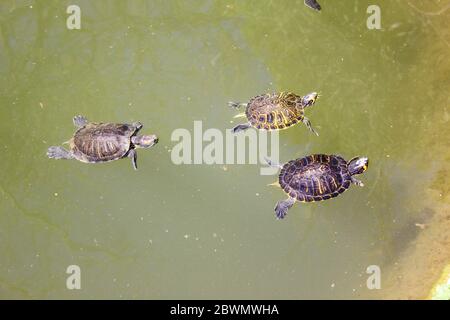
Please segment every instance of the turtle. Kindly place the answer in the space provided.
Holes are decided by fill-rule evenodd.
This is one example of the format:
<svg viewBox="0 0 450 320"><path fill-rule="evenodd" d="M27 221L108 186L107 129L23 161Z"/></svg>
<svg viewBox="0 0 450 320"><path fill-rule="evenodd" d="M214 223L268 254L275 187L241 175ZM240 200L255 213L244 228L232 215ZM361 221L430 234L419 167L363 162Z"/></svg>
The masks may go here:
<svg viewBox="0 0 450 320"><path fill-rule="evenodd" d="M132 124L112 123L98 123L90 122L84 117L79 115L73 118L73 122L77 129L72 138L66 142L71 147L69 151L60 146L52 146L48 148L47 157L55 159L75 159L85 163L96 163L107 162L127 157L131 158L134 169L137 170L137 155L136 148L147 148L151 147L157 143L158 139L156 135L136 135L143 126L139 121Z"/></svg>
<svg viewBox="0 0 450 320"><path fill-rule="evenodd" d="M279 93L270 93L259 95L254 97L247 103L233 102L229 102L229 106L237 109L244 106L246 109L245 113L238 114L234 118L242 117L246 117L248 122L243 124L239 124L232 129L232 133L243 131L253 126L258 129L269 130L279 130L287 128L299 122L303 123L308 127L310 131L317 135L318 134L312 127L308 118L304 116L304 110L308 107L314 105L319 95L317 92L312 92L302 97L291 92L283 92Z"/></svg>
<svg viewBox="0 0 450 320"><path fill-rule="evenodd" d="M321 7L319 3L315 0L304 0L304 4L309 7L315 10L320 11L321 9Z"/></svg>
<svg viewBox="0 0 450 320"><path fill-rule="evenodd" d="M353 176L361 174L367 170L369 162L368 157L355 157L348 161L338 155L313 154L305 157L289 161L283 165L277 164L266 158L266 160L270 166L277 167L281 170L279 174L278 181L272 185L280 186L283 190L289 196L287 200L278 201L274 209L277 219L283 219L296 201L305 202L312 202L326 200L336 197L348 189L352 183L362 187L365 185Z"/></svg>

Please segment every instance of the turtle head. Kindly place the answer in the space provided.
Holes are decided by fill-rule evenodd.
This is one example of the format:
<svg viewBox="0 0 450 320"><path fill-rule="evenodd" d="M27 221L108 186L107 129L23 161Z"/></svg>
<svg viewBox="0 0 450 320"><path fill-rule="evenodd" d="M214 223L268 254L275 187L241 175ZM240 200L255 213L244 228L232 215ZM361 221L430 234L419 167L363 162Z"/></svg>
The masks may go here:
<svg viewBox="0 0 450 320"><path fill-rule="evenodd" d="M356 175L364 173L367 169L368 168L369 160L367 157L355 157L348 162L348 169L350 174L352 175Z"/></svg>
<svg viewBox="0 0 450 320"><path fill-rule="evenodd" d="M309 107L315 104L316 101L319 96L317 92L312 92L302 97L302 103L303 107Z"/></svg>
<svg viewBox="0 0 450 320"><path fill-rule="evenodd" d="M137 136L134 136L131 138L131 142L138 148L148 148L154 145L158 142L158 137L155 135L141 135Z"/></svg>

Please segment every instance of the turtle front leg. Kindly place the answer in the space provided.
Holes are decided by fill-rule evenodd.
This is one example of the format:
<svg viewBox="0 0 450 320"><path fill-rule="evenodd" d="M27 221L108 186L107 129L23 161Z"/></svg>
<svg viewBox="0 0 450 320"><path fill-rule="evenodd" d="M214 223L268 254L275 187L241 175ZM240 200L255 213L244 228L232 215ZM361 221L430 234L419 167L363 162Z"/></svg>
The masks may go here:
<svg viewBox="0 0 450 320"><path fill-rule="evenodd" d="M131 158L132 164L134 169L137 170L137 153L135 149L131 149L128 154L128 157Z"/></svg>
<svg viewBox="0 0 450 320"><path fill-rule="evenodd" d="M136 128L136 132L142 129L143 125L142 123L138 121L139 122L135 122L131 125L135 128Z"/></svg>
<svg viewBox="0 0 450 320"><path fill-rule="evenodd" d="M228 106L232 108L238 109L242 107L247 107L248 104L247 103L243 103L230 101L229 103L228 101Z"/></svg>
<svg viewBox="0 0 450 320"><path fill-rule="evenodd" d="M363 187L364 185L365 184L361 181L353 177L351 177L352 183L353 183L358 186Z"/></svg>
<svg viewBox="0 0 450 320"><path fill-rule="evenodd" d="M74 157L73 153L59 146L50 146L47 151L47 155L49 158L56 159L74 159Z"/></svg>
<svg viewBox="0 0 450 320"><path fill-rule="evenodd" d="M315 10L320 11L321 9L321 7L319 3L315 0L304 0L304 4L309 7Z"/></svg>
<svg viewBox="0 0 450 320"><path fill-rule="evenodd" d="M320 136L319 135L312 127L310 120L308 118L304 117L302 121L308 128L312 133L316 134L316 136Z"/></svg>
<svg viewBox="0 0 450 320"><path fill-rule="evenodd" d="M241 131L244 131L250 128L251 126L251 124L250 123L246 123L244 124L240 124L231 129L232 133L234 134Z"/></svg>
<svg viewBox="0 0 450 320"><path fill-rule="evenodd" d="M78 128L81 128L85 126L88 122L87 118L83 117L85 116L78 115L74 117L73 120L74 125Z"/></svg>
<svg viewBox="0 0 450 320"><path fill-rule="evenodd" d="M275 209L275 213L278 220L282 219L287 215L287 211L292 207L296 200L290 197L288 199L277 202Z"/></svg>

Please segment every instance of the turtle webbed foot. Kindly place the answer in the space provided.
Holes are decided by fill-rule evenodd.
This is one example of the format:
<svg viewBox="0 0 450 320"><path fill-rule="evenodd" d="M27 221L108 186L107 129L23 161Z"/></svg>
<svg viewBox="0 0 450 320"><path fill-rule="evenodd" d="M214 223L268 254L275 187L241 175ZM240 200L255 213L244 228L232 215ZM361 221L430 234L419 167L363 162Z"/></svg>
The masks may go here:
<svg viewBox="0 0 450 320"><path fill-rule="evenodd" d="M73 118L73 122L76 127L81 128L85 126L88 122L87 118L83 117L85 116L78 115Z"/></svg>
<svg viewBox="0 0 450 320"><path fill-rule="evenodd" d="M56 159L73 159L73 157L72 153L63 148L59 146L50 146L47 151L47 155L49 158Z"/></svg>
<svg viewBox="0 0 450 320"><path fill-rule="evenodd" d="M244 131L250 128L252 126L248 123L244 124L240 124L231 129L232 133L234 134L241 131Z"/></svg>
<svg viewBox="0 0 450 320"><path fill-rule="evenodd" d="M288 199L277 202L275 209L275 213L278 220L283 219L287 214L288 210L292 207L295 202L296 201L292 198L288 198Z"/></svg>

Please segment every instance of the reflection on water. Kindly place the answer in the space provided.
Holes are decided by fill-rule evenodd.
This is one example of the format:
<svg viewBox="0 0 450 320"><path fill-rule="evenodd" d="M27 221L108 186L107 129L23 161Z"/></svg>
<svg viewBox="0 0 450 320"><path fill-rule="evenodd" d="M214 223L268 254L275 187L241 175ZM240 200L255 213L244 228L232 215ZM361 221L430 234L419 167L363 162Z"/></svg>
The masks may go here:
<svg viewBox="0 0 450 320"><path fill-rule="evenodd" d="M425 297L450 256L443 221L448 221L448 141L449 101L447 92L450 82L448 11L442 1L379 1L382 12L382 30L367 30L365 18L369 1L323 2L320 14L305 7L300 0L288 5L235 1L78 1L82 11L82 29L70 31L65 28L67 1L4 1L0 5L0 146L3 150L0 189L0 298L362 298L375 296L366 287L368 265L380 265L384 279L376 297ZM258 165L207 166L175 166L170 160L170 135L175 128L192 128L194 120L201 120L206 127L224 130L233 126L230 121L235 112L227 107L228 100L244 100L263 91L291 90L300 94L317 90L323 95L308 115L321 137L312 136L303 125L280 132L280 158L282 162L312 153L338 153L347 158L368 154L372 165L362 178L366 188L353 188L335 200L294 206L287 221L274 220L273 204L285 195L278 189L265 186L275 179L259 175ZM104 165L85 165L75 161L49 161L45 155L46 148L67 141L73 132L72 117L78 113L100 121L143 122L145 131L158 133L160 144L140 154L140 170L135 173L125 159ZM66 268L73 263L82 269L82 291L70 291L65 288ZM399 278L415 280L414 269L420 270L422 281L416 290L394 292ZM440 241L432 257L426 253ZM415 281L402 280L410 290Z"/></svg>

